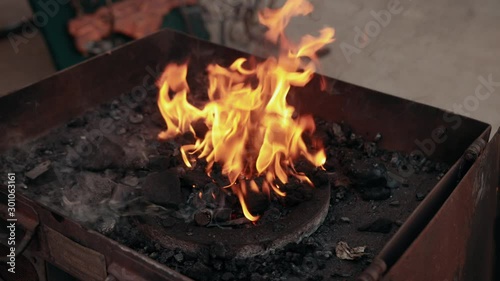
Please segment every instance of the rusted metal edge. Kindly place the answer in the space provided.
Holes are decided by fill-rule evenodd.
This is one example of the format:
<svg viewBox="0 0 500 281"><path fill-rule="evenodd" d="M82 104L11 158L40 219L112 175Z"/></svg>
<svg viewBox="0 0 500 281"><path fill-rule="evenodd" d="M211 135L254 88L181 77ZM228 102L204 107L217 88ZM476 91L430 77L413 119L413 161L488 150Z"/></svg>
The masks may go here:
<svg viewBox="0 0 500 281"><path fill-rule="evenodd" d="M458 281L481 280L493 280L493 260L494 226L497 185L500 176L498 162L500 151L498 144L500 140L500 135L497 134L479 157L476 162L467 172L453 192L429 223L408 249L392 268L384 275L383 280L388 281L405 280L409 281L432 280L454 280Z"/></svg>
<svg viewBox="0 0 500 281"><path fill-rule="evenodd" d="M47 227L43 227L43 231L45 235L51 258L50 262L51 262L80 280L99 281L106 279L107 275L106 261L104 255L96 251L83 246L75 242L58 232Z"/></svg>
<svg viewBox="0 0 500 281"><path fill-rule="evenodd" d="M470 162L478 158L473 159L467 156L471 148L479 156L480 150L484 150L485 145L488 141L492 126L488 126L484 132L474 141L461 159L455 163L413 212L401 227L384 247L372 264L369 265L359 276L357 280L364 281L376 281L381 280L384 275L397 261L414 241L435 215L457 186L460 181L470 169L474 162ZM384 272L379 269L385 267Z"/></svg>

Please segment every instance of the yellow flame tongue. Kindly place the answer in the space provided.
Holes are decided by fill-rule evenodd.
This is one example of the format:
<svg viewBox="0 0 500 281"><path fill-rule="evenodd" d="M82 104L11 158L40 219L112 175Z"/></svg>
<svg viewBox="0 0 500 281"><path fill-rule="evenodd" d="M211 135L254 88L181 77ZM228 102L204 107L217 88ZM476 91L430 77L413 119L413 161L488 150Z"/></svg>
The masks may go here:
<svg viewBox="0 0 500 281"><path fill-rule="evenodd" d="M316 166L322 166L326 160L324 150L309 152L301 134L314 132L315 126L312 116L304 115L292 119L295 109L286 103L286 99L291 87L303 87L310 81L315 70L315 52L333 40L334 30L330 28L322 29L319 37L305 36L296 47L288 42L284 34L284 30L291 17L297 15L304 15L312 11L312 6L307 0L290 0L279 10L266 9L259 14L260 22L270 29L266 34L267 38L275 42L279 40L284 50L278 58L271 57L252 68L244 67L248 64L245 58L240 58L227 68L214 64L207 66L209 85L207 90L209 101L201 108L197 108L188 102L187 97L190 91L186 78L188 69L186 64L168 64L159 81L160 92L158 102L159 108L168 128L159 134L159 138L166 139L188 132L194 133L196 139L195 143L182 146L181 151L185 164L191 168L191 157L205 158L207 162L207 172L211 171L213 164L217 162L222 166L222 172L230 180L232 190L239 198L244 214L249 220L256 221L260 217L251 214L245 202L248 188L255 192L263 192L269 196L271 191L280 196L285 196L276 182L287 183L290 175L312 184L306 176L295 171L292 164L300 155ZM201 119L209 129L204 136L197 136L192 124ZM251 179L260 175L266 176L260 188L254 181L250 181L250 188L242 178ZM308 63L304 63L302 58L310 59Z"/></svg>

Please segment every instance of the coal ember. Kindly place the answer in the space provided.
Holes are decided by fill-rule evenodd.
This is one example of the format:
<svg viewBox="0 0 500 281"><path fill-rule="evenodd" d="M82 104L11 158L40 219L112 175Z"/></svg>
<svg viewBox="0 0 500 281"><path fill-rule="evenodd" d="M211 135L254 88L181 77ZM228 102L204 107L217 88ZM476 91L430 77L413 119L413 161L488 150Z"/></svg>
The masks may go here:
<svg viewBox="0 0 500 281"><path fill-rule="evenodd" d="M89 202L98 202L110 198L113 191L117 185L117 184L108 178L97 173L87 172L81 172L77 177L77 186L75 186L74 191L84 191L79 195L73 194L75 196L80 200L85 200ZM85 192L86 196L82 194Z"/></svg>
<svg viewBox="0 0 500 281"><path fill-rule="evenodd" d="M311 176L312 181L315 187L321 188L328 187L329 187L330 182L329 177L327 172L322 170L319 170Z"/></svg>
<svg viewBox="0 0 500 281"><path fill-rule="evenodd" d="M416 195L416 199L419 201L421 201L425 198L426 194L422 192L417 192Z"/></svg>
<svg viewBox="0 0 500 281"><path fill-rule="evenodd" d="M392 230L393 222L390 220L386 218L378 218L378 219L374 221L359 227L358 230L360 231L367 232L388 233Z"/></svg>
<svg viewBox="0 0 500 281"><path fill-rule="evenodd" d="M333 139L337 144L342 144L346 142L347 140L344 131L340 125L336 123L332 123L328 131L327 131Z"/></svg>
<svg viewBox="0 0 500 281"><path fill-rule="evenodd" d="M212 183L213 180L209 177L205 171L199 170L192 170L187 173L180 178L181 182L183 186L196 187L203 187L207 185L208 184Z"/></svg>
<svg viewBox="0 0 500 281"><path fill-rule="evenodd" d="M194 279L195 280L203 281L207 280L208 281L213 272L210 268L201 262L197 261L192 267L188 268L184 272L187 276Z"/></svg>
<svg viewBox="0 0 500 281"><path fill-rule="evenodd" d="M174 163L173 159L176 159L169 156L157 156L155 155L149 158L149 162L147 168L151 170L166 170L171 167L178 163Z"/></svg>
<svg viewBox="0 0 500 281"><path fill-rule="evenodd" d="M380 187L365 188L360 191L361 197L364 201L374 200L376 201L385 200L391 197L392 191L388 188L378 186Z"/></svg>
<svg viewBox="0 0 500 281"><path fill-rule="evenodd" d="M81 154L80 162L80 166L85 169L95 171L101 171L110 168L115 168L120 167L123 163L123 159L125 159L125 152L122 147L118 144L109 140L108 138L104 137L99 141L94 144L87 142L80 142L81 146L77 145L77 151L79 146L81 150L86 152Z"/></svg>
<svg viewBox="0 0 500 281"><path fill-rule="evenodd" d="M67 125L67 127L72 128L77 128L85 126L87 123L87 121L85 117L79 117L70 121Z"/></svg>
<svg viewBox="0 0 500 281"><path fill-rule="evenodd" d="M350 187L351 183L351 181L348 177L343 174L338 172L334 172L334 173L328 173L329 181L332 185L332 187L339 188L346 188Z"/></svg>
<svg viewBox="0 0 500 281"><path fill-rule="evenodd" d="M384 164L380 161L376 159L371 159L367 161L353 161L348 167L347 173L351 178L354 184L361 187L374 186L380 185L385 186L387 181L385 177L387 170Z"/></svg>
<svg viewBox="0 0 500 281"><path fill-rule="evenodd" d="M286 194L286 196L279 199L283 202L284 206L291 207L295 206L303 202L309 200L312 196L311 192L312 192L311 188L309 187L304 187L303 183L297 182L291 182L289 183L288 183L284 186L283 190Z"/></svg>
<svg viewBox="0 0 500 281"><path fill-rule="evenodd" d="M223 242L217 242L210 246L210 256L213 258L227 258L227 251L226 247Z"/></svg>
<svg viewBox="0 0 500 281"><path fill-rule="evenodd" d="M161 172L149 174L144 180L142 186L142 194L151 202L160 205L177 208L179 204L184 202L181 192L181 186L179 178L176 174L170 171L164 171L166 172Z"/></svg>
<svg viewBox="0 0 500 281"><path fill-rule="evenodd" d="M260 193L255 193L249 192L247 197L245 200L246 203L249 211L254 215L260 215L262 214L269 208L270 204L268 197L264 194Z"/></svg>
<svg viewBox="0 0 500 281"><path fill-rule="evenodd" d="M114 188L109 201L112 204L121 204L125 202L129 201L137 197L137 192L136 188L122 184L117 184Z"/></svg>

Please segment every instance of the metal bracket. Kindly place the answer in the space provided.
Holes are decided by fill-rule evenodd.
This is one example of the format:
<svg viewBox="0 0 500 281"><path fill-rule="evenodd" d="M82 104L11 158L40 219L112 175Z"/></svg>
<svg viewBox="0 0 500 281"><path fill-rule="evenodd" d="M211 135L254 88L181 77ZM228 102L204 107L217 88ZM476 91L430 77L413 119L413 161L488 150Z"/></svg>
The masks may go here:
<svg viewBox="0 0 500 281"><path fill-rule="evenodd" d="M486 142L483 138L478 138L468 147L464 154L465 161L466 160L470 162L475 162L486 146Z"/></svg>

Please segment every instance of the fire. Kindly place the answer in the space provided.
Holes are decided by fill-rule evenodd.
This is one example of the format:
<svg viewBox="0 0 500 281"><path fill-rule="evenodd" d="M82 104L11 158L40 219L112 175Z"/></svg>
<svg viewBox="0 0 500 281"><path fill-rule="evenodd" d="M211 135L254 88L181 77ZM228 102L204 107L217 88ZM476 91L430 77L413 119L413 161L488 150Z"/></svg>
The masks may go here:
<svg viewBox="0 0 500 281"><path fill-rule="evenodd" d="M158 103L161 113L167 124L167 129L159 134L159 138L167 139L189 132L193 133L196 139L195 143L181 146L181 155L186 165L191 168L195 157L207 160L207 171L209 175L215 162L220 164L224 175L228 177L231 189L239 198L245 217L252 221L258 220L260 216L251 214L246 201L249 192L265 194L270 197L272 192L280 196L286 195L280 188L280 184L286 184L290 175L313 186L311 181L303 174L294 170L293 161L302 156L317 167L322 166L327 159L323 149L313 152L309 151L302 137L304 133L313 133L316 126L311 115L294 116L295 109L287 103L286 99L291 87L303 87L310 81L315 70L315 53L326 44L333 42L334 32L333 28L324 28L318 37L306 36L296 45L289 42L284 35L285 28L292 16L309 14L313 8L307 0L289 0L281 9L265 9L259 15L260 22L268 28L266 36L269 40L280 44L282 51L278 57L270 57L263 62L251 67L245 58L239 58L226 68L215 64L207 66L209 86L207 90L209 101L200 108L189 103L187 98L190 91L186 78L188 70L187 64L168 64L159 81L160 90ZM202 119L208 130L204 136L197 136L192 124ZM253 180L261 175L264 179L260 186Z"/></svg>

